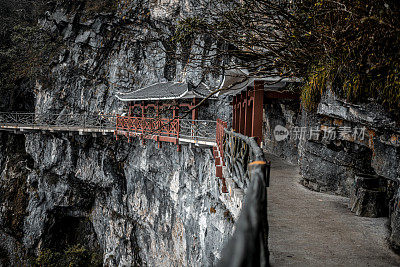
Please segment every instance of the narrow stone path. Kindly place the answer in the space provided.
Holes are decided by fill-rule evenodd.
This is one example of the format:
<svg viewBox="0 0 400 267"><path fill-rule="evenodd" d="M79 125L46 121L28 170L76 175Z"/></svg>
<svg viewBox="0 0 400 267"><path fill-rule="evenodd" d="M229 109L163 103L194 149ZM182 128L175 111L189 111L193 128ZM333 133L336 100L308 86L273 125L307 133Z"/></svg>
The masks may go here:
<svg viewBox="0 0 400 267"><path fill-rule="evenodd" d="M300 178L298 167L286 163L276 157L268 155L267 157L272 160L271 179L271 184L268 190L268 212L270 232L269 237L269 247L271 254L271 266L285 266L289 265L296 266L400 266L400 257L389 249L386 240L388 234L387 225L387 218L364 218L355 216L347 207L348 199L343 197L334 196L310 191L297 183Z"/></svg>

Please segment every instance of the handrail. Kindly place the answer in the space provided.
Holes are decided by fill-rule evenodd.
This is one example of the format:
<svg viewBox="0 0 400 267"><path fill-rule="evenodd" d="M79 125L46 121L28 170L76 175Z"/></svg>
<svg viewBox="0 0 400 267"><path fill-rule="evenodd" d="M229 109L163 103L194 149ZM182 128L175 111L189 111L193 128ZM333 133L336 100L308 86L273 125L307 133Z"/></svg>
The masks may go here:
<svg viewBox="0 0 400 267"><path fill-rule="evenodd" d="M116 124L116 131L121 131L133 134L138 134L154 136L163 136L189 138L192 140L202 141L215 140L215 133L216 121L206 120L193 120L177 118L171 118L147 117L118 116Z"/></svg>
<svg viewBox="0 0 400 267"><path fill-rule="evenodd" d="M241 143L241 148L247 147L250 160L246 166L246 173L240 173L249 177L249 182L242 210L236 225L236 230L222 251L222 256L217 266L269 266L268 235L267 204L267 192L266 188L268 185L270 164L265 159L263 152L255 140L255 138L249 137L224 129L225 135L224 148L224 153L227 159L229 158L228 153L232 152L232 143L234 140L236 144ZM232 160L226 160L227 167L233 169ZM244 180L245 176L240 178Z"/></svg>
<svg viewBox="0 0 400 267"><path fill-rule="evenodd" d="M0 126L33 127L64 127L68 129L72 127L92 128L106 130L110 130L115 129L116 115L94 114L87 113L81 114L55 114L47 113L45 114L37 113L7 112L0 112Z"/></svg>
<svg viewBox="0 0 400 267"><path fill-rule="evenodd" d="M242 134L231 131L228 131L225 127L224 131L225 135L223 150L224 151L223 155L225 164L226 162L228 172L231 177L241 189L246 190L250 181L249 173L248 168L248 163L256 161L264 161L264 155L262 149L258 145L255 138L242 135ZM269 184L269 168L266 178L267 187Z"/></svg>

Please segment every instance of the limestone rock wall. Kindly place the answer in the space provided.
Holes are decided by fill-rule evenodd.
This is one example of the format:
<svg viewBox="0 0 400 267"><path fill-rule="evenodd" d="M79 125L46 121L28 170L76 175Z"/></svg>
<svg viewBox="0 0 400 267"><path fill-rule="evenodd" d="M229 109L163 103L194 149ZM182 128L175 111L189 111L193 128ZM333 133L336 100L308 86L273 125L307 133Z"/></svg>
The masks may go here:
<svg viewBox="0 0 400 267"><path fill-rule="evenodd" d="M158 266L162 265L207 266L215 263L226 240L232 232L234 220L227 208L231 203L228 196L221 196L215 173L214 160L210 149L183 146L181 152L176 152L176 146L164 143L159 150L152 140L141 146L138 140L116 140L111 136L96 137L50 133L28 133L20 135L1 133L0 165L2 174L0 196L0 266L17 265L31 265L42 255L42 260L77 244L84 245L91 259L91 265L121 266L142 265ZM116 1L117 6L102 5L104 1L60 1L49 10L39 24L61 41L58 56L52 59L52 70L49 76L50 83L37 83L36 88L31 89L35 97L34 111L45 114L122 113L125 106L114 97L115 92L136 89L146 85L169 80L189 82L196 86L202 81L211 87L219 84L221 76L204 71L204 67L188 64L187 60L178 56L171 40L176 19L202 10L197 1L162 1L158 3L142 1ZM229 105L222 101L215 101L203 106L200 113L209 118L229 116ZM193 47L197 53L202 49ZM210 42L206 38L200 42Z"/></svg>
<svg viewBox="0 0 400 267"><path fill-rule="evenodd" d="M388 188L389 192L396 191L387 208L391 214L390 219L391 236L389 241L394 248L398 249L400 244L399 233L399 193L397 187L400 177L400 128L398 124L398 119L392 117L378 105L372 103L367 105L354 105L338 99L328 91L321 101L316 112L307 112L290 102L276 102L265 105L264 130L264 150L284 158L293 163L298 163L300 167L302 178L300 182L305 186L312 190L337 194L345 196L350 196L356 174L367 174L378 175L394 184L394 188ZM334 138L324 138L324 131L320 132L319 138L309 138L310 129L316 128L327 130L330 126L334 131ZM273 132L277 124L289 129L289 137L282 141L277 141ZM300 137L299 132L303 128L306 134ZM350 131L345 135L341 134L345 131ZM357 134L353 135L356 128Z"/></svg>

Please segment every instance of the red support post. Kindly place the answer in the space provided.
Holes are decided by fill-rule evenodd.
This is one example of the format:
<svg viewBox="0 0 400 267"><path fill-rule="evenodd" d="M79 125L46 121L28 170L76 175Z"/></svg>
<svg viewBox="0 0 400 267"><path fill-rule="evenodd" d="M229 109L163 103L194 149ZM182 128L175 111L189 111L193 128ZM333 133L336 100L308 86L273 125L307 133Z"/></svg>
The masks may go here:
<svg viewBox="0 0 400 267"><path fill-rule="evenodd" d="M235 95L236 101L235 109L236 113L235 128L236 133L237 132L239 132L240 118L240 98L238 94L236 97Z"/></svg>
<svg viewBox="0 0 400 267"><path fill-rule="evenodd" d="M145 131L144 133L145 125L145 103L143 100L141 104L142 116L141 127L142 133L144 136Z"/></svg>
<svg viewBox="0 0 400 267"><path fill-rule="evenodd" d="M232 106L232 122L231 126L233 131L235 131L236 117L236 101L235 97L233 97Z"/></svg>
<svg viewBox="0 0 400 267"><path fill-rule="evenodd" d="M196 98L193 98L192 102L192 106L189 108L194 108L192 111L192 119L193 121L198 119L198 110L199 109L195 108L197 104L198 104L198 102Z"/></svg>
<svg viewBox="0 0 400 267"><path fill-rule="evenodd" d="M118 139L118 130L119 126L120 116L118 113L116 116L116 131L115 129L114 134L117 141Z"/></svg>
<svg viewBox="0 0 400 267"><path fill-rule="evenodd" d="M240 107L240 112L239 129L239 133L244 134L245 134L244 130L245 126L245 107L243 102L244 102L246 96L246 92L242 92L240 95L240 99L239 103Z"/></svg>
<svg viewBox="0 0 400 267"><path fill-rule="evenodd" d="M177 120L176 123L176 135L177 151L180 152L181 150L181 145L179 144L180 128L179 118L175 119Z"/></svg>
<svg viewBox="0 0 400 267"><path fill-rule="evenodd" d="M256 137L257 141L258 144L261 145L262 137L263 112L263 106L264 86L264 82L262 81L255 81L254 84L254 98L253 102L252 123L252 132L251 136Z"/></svg>
<svg viewBox="0 0 400 267"><path fill-rule="evenodd" d="M246 92L245 94L245 98L243 102L245 115L244 130L244 135L249 136L251 135L252 121L252 109L250 105L250 91L253 89L250 87L248 87Z"/></svg>

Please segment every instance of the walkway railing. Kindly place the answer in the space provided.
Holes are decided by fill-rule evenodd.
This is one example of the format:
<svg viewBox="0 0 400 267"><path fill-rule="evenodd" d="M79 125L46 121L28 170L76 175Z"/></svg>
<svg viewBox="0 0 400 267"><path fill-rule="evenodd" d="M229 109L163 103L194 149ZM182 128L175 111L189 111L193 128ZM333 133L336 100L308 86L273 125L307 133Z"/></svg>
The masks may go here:
<svg viewBox="0 0 400 267"><path fill-rule="evenodd" d="M180 119L180 136L183 137L188 137L199 140L215 140L216 136L216 121L208 120L196 120L184 119Z"/></svg>
<svg viewBox="0 0 400 267"><path fill-rule="evenodd" d="M179 120L176 120L164 118L155 118L137 117L121 116L117 115L116 128L117 131L124 131L147 137L149 135L162 135L174 137L179 137Z"/></svg>
<svg viewBox="0 0 400 267"><path fill-rule="evenodd" d="M0 130L22 130L69 131L115 133L116 135L137 136L143 138L176 143L193 143L211 146L215 145L216 131L216 121L206 120L194 120L175 118L177 119L142 117L135 117L115 115L91 114L86 113L82 114L47 114L11 112L0 112Z"/></svg>
<svg viewBox="0 0 400 267"><path fill-rule="evenodd" d="M269 266L268 237L267 200L267 192L266 188L269 183L269 174L270 164L266 162L263 152L256 142L254 138L249 137L224 129L225 134L223 142L224 152L225 164L232 177L236 176L247 189L242 210L237 223L235 232L223 250L218 266Z"/></svg>
<svg viewBox="0 0 400 267"><path fill-rule="evenodd" d="M179 138L184 139L189 139L194 142L197 141L211 141L215 142L216 134L216 122L209 120L194 120L177 118L173 119L165 118L139 117L121 116L117 115L116 124L116 130L117 134L124 134L129 136L136 135L146 138L154 138L155 136ZM164 139L168 141L173 139Z"/></svg>
<svg viewBox="0 0 400 267"><path fill-rule="evenodd" d="M258 145L255 138L245 136L241 134L235 132L231 132L224 129L226 133L225 138L223 149L224 161L228 168L227 169L231 178L234 180L239 187L245 190L248 187L251 180L250 177L249 164L254 161L263 160L263 154L261 149ZM269 169L268 167L267 180L267 187L269 184Z"/></svg>
<svg viewBox="0 0 400 267"><path fill-rule="evenodd" d="M0 112L0 126L14 126L15 128L22 127L62 127L66 129L76 128L89 129L96 129L111 130L115 129L116 119L116 115L88 114L89 113L81 114L46 114L30 113L8 112Z"/></svg>

